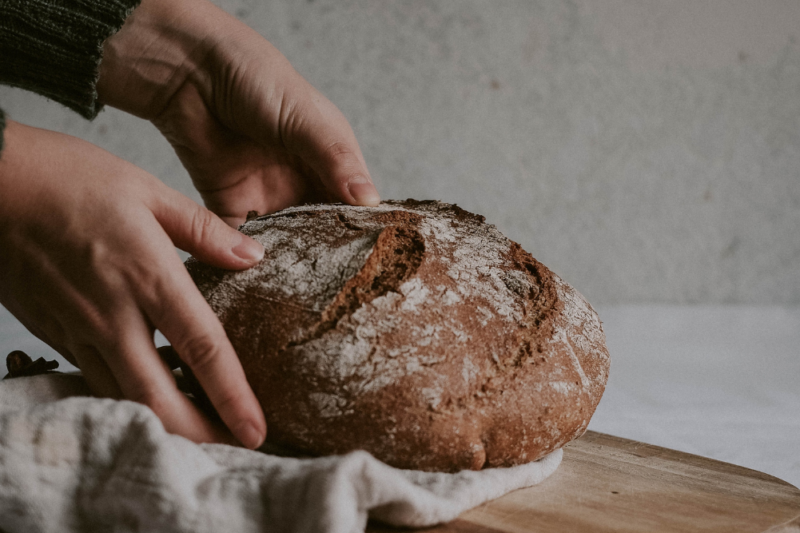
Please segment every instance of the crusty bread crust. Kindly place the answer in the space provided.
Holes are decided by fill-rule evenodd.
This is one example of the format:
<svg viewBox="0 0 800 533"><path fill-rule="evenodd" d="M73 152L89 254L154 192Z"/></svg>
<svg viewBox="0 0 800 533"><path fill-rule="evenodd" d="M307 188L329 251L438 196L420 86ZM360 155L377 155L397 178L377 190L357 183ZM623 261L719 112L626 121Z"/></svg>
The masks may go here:
<svg viewBox="0 0 800 533"><path fill-rule="evenodd" d="M535 460L583 434L603 392L610 364L600 320L581 295L482 218L448 203L407 201L388 201L375 208L331 205L301 206L247 221L240 229L266 246L266 258L250 271L228 272L188 259L189 272L222 322L266 415L269 442L315 454L335 454L363 448L392 466L433 471L452 471L514 465Z"/></svg>

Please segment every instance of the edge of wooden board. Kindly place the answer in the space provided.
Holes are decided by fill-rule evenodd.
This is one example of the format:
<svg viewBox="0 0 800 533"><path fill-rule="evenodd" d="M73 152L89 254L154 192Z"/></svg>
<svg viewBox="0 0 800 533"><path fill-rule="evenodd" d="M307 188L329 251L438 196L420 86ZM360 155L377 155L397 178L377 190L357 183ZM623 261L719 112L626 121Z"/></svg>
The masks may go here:
<svg viewBox="0 0 800 533"><path fill-rule="evenodd" d="M800 533L793 521L800 512L800 489L776 477L754 470L704 457L588 430L584 435L565 446L564 461L555 473L539 485L515 491L464 513L455 521L421 530L430 533L468 533L599 532L642 531L665 532L698 530L725 533L746 532L763 533L771 528L781 527L769 533ZM372 533L387 533L405 530L371 522L368 531Z"/></svg>

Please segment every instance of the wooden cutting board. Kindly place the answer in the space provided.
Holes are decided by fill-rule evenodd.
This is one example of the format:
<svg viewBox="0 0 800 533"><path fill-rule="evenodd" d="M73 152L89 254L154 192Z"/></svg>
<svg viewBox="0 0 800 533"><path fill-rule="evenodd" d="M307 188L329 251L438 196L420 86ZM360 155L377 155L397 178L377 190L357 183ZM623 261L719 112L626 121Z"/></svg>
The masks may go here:
<svg viewBox="0 0 800 533"><path fill-rule="evenodd" d="M741 532L800 533L800 489L767 474L694 455L590 431L566 446L562 464L554 474L538 486L519 490L467 512L451 523L423 530L427 533L638 532L686 532L695 531L728 533ZM367 531L375 533L399 530L372 523Z"/></svg>

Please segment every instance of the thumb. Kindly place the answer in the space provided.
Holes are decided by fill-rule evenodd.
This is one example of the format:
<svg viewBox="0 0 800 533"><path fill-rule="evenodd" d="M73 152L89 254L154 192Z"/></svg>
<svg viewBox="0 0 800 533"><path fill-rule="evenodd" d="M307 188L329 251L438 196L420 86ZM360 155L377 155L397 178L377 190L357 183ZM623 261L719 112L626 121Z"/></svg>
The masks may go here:
<svg viewBox="0 0 800 533"><path fill-rule="evenodd" d="M352 205L377 206L380 202L380 196L371 179L365 165L361 159L360 151L354 137L350 143L348 139L340 140L329 140L327 145L325 138L320 136L323 131L317 130L312 135L298 136L295 142L295 148L319 177L325 189L337 199Z"/></svg>
<svg viewBox="0 0 800 533"><path fill-rule="evenodd" d="M290 116L286 123L282 137L287 149L301 157L318 175L323 185L333 197L346 203L354 205L377 206L380 201L380 196L373 183L354 133L348 121L337 107L314 89L309 86L312 96L291 109L298 116Z"/></svg>
<svg viewBox="0 0 800 533"><path fill-rule="evenodd" d="M215 214L176 191L166 188L167 194L162 193L157 205L153 210L154 215L175 246L191 254L200 261L216 267L233 270L240 270L252 267L264 257L264 248L259 242L230 227Z"/></svg>
<svg viewBox="0 0 800 533"><path fill-rule="evenodd" d="M278 133L263 126L272 122L271 106L263 106L266 112L248 114L240 124L254 140L268 146L279 140L288 152L299 157L319 178L326 191L335 199L353 205L377 206L380 201L380 196L372 180L356 137L348 121L338 108L296 73L292 84L284 90L291 100L281 102L282 110L279 114Z"/></svg>

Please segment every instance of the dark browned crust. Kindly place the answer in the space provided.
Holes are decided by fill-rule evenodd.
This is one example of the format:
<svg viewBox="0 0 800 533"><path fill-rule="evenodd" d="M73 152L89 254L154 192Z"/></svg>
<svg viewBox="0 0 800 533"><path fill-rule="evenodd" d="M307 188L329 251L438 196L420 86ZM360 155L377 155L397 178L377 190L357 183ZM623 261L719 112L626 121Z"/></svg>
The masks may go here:
<svg viewBox="0 0 800 533"><path fill-rule="evenodd" d="M502 236L481 217L447 203L409 201L384 203L398 208L354 215L345 207L294 209L250 220L241 229L252 236L253 222L279 223L280 218L300 218L315 230L303 237L339 243L375 235L371 253L357 274L343 281L337 294L320 312L273 295L233 288L241 293L232 304L217 310L267 417L270 443L316 454L336 454L364 448L386 463L403 468L445 471L514 465L538 459L584 433L607 381L609 359L597 316L576 292L515 243ZM298 362L309 344L352 327L352 314L387 294L400 292L401 285L417 277L433 290L457 290L459 282L447 276L446 267L453 259L436 257L446 249L422 233L427 216L447 220L459 235L476 235L504 245L501 268L509 295L513 293L520 319L512 322L502 317L483 318L475 311L486 304L479 294L447 307L423 302L414 317L372 339L368 363L376 366L394 349L414 342L408 330L417 325L456 324L470 336L458 342L445 331L428 347L436 356L420 368L376 390L361 390L357 377L334 379ZM189 259L186 267L208 298L219 284L235 285L230 275ZM348 407L335 417L323 417L309 404L312 393L329 394ZM439 402L430 403L423 391L443 383ZM475 368L475 376L465 382L462 376L466 358Z"/></svg>

